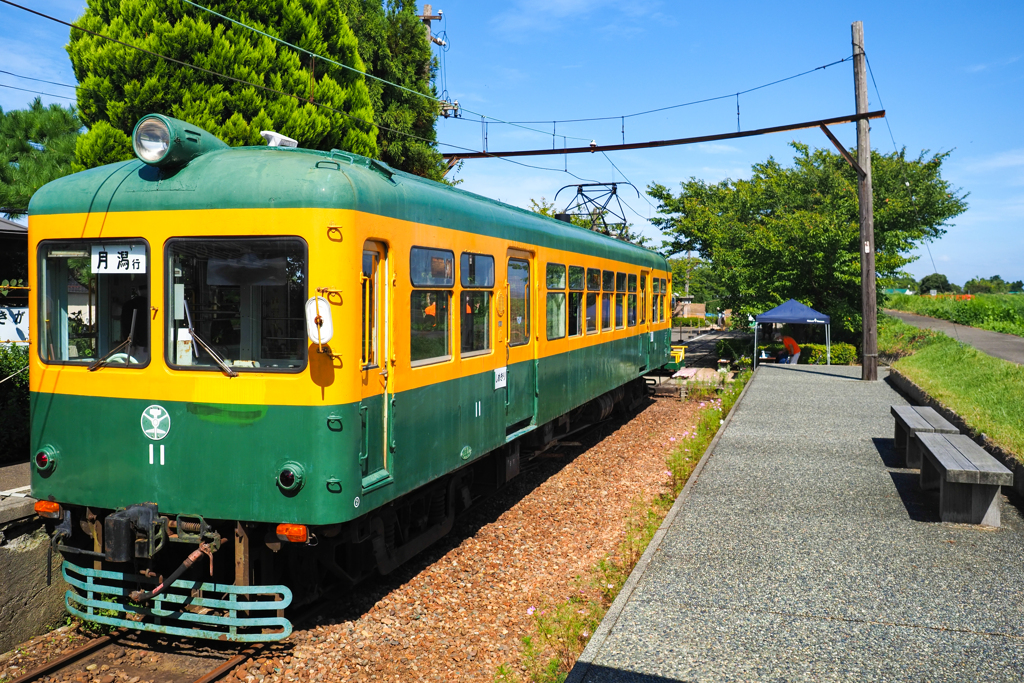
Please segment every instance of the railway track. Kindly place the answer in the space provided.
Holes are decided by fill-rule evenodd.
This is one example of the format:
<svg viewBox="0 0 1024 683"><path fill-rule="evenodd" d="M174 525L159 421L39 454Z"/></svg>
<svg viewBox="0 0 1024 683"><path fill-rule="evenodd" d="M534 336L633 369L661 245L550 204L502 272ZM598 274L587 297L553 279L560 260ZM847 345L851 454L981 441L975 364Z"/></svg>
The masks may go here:
<svg viewBox="0 0 1024 683"><path fill-rule="evenodd" d="M10 683L48 682L111 683L135 682L170 683L211 683L225 677L238 666L250 660L255 663L262 658L261 666L274 659L264 657L271 648L269 644L255 644L244 646L223 646L181 638L169 638L119 630L111 634L94 639L14 679Z"/></svg>

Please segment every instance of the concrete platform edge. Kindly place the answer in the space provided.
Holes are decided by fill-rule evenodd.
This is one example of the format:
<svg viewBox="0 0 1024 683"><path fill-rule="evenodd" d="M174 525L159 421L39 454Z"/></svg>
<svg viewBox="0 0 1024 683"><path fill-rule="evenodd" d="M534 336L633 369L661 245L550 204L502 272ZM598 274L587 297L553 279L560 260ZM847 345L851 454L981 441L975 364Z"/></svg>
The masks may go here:
<svg viewBox="0 0 1024 683"><path fill-rule="evenodd" d="M757 377L756 369L741 392L735 403L685 484L684 488L668 513L607 613L565 680L565 683L582 683L609 634L614 627L637 585L646 571L678 512L688 499L693 486L699 477L707 460L711 456L729 425L750 386Z"/></svg>
<svg viewBox="0 0 1024 683"><path fill-rule="evenodd" d="M1012 472L1014 476L1014 482L1011 488L1018 495L1024 498L1024 465L1011 453L990 442L982 435L970 428L963 418L926 392L911 380L894 369L890 368L887 381L913 403L930 406L944 418L951 423L994 457Z"/></svg>

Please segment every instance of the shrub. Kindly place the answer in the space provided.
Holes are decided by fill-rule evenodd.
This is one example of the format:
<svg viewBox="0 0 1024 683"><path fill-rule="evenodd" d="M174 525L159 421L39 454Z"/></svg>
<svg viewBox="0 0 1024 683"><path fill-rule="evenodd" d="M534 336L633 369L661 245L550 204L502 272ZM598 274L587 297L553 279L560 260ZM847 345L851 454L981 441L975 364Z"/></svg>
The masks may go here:
<svg viewBox="0 0 1024 683"><path fill-rule="evenodd" d="M23 369L28 365L28 347L24 345L0 344L0 380L10 377L0 385L0 423L3 427L0 431L0 462L9 461L18 461L27 459L29 447L29 410L28 371Z"/></svg>
<svg viewBox="0 0 1024 683"><path fill-rule="evenodd" d="M705 319L698 317L673 317L671 323L673 327L692 327L705 326L708 324Z"/></svg>
<svg viewBox="0 0 1024 683"><path fill-rule="evenodd" d="M831 364L836 365L854 365L860 363L856 347L848 343L838 342L831 345ZM812 344L808 343L801 345L801 351L800 364L825 365L828 357L826 344Z"/></svg>

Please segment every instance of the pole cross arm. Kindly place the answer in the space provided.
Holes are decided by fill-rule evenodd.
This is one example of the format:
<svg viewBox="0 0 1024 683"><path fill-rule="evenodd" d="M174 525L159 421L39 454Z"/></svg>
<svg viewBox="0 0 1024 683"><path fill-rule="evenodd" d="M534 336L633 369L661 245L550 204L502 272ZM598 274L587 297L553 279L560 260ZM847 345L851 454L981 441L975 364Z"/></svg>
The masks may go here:
<svg viewBox="0 0 1024 683"><path fill-rule="evenodd" d="M866 176L865 172L847 150L842 145L836 137L832 133L826 125L822 124L819 126L843 157L858 174L858 176L862 178Z"/></svg>

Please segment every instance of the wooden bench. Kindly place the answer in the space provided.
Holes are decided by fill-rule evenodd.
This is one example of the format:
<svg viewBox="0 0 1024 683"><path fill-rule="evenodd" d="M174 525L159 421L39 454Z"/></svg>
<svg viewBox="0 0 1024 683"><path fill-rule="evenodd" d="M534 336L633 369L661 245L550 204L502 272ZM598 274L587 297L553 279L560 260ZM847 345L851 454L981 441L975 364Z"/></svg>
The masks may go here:
<svg viewBox="0 0 1024 683"><path fill-rule="evenodd" d="M921 468L921 453L916 435L920 433L934 433L959 434L959 430L930 407L918 406L891 406L891 413L895 419L895 429L894 438L896 455L902 456L901 460L906 468L917 469Z"/></svg>
<svg viewBox="0 0 1024 683"><path fill-rule="evenodd" d="M940 517L943 522L978 524L995 527L1000 527L999 492L1002 485L1011 486L1014 478L1010 471L965 435L920 432L917 436L923 456L920 473L920 483L923 490L939 488L940 500Z"/></svg>

